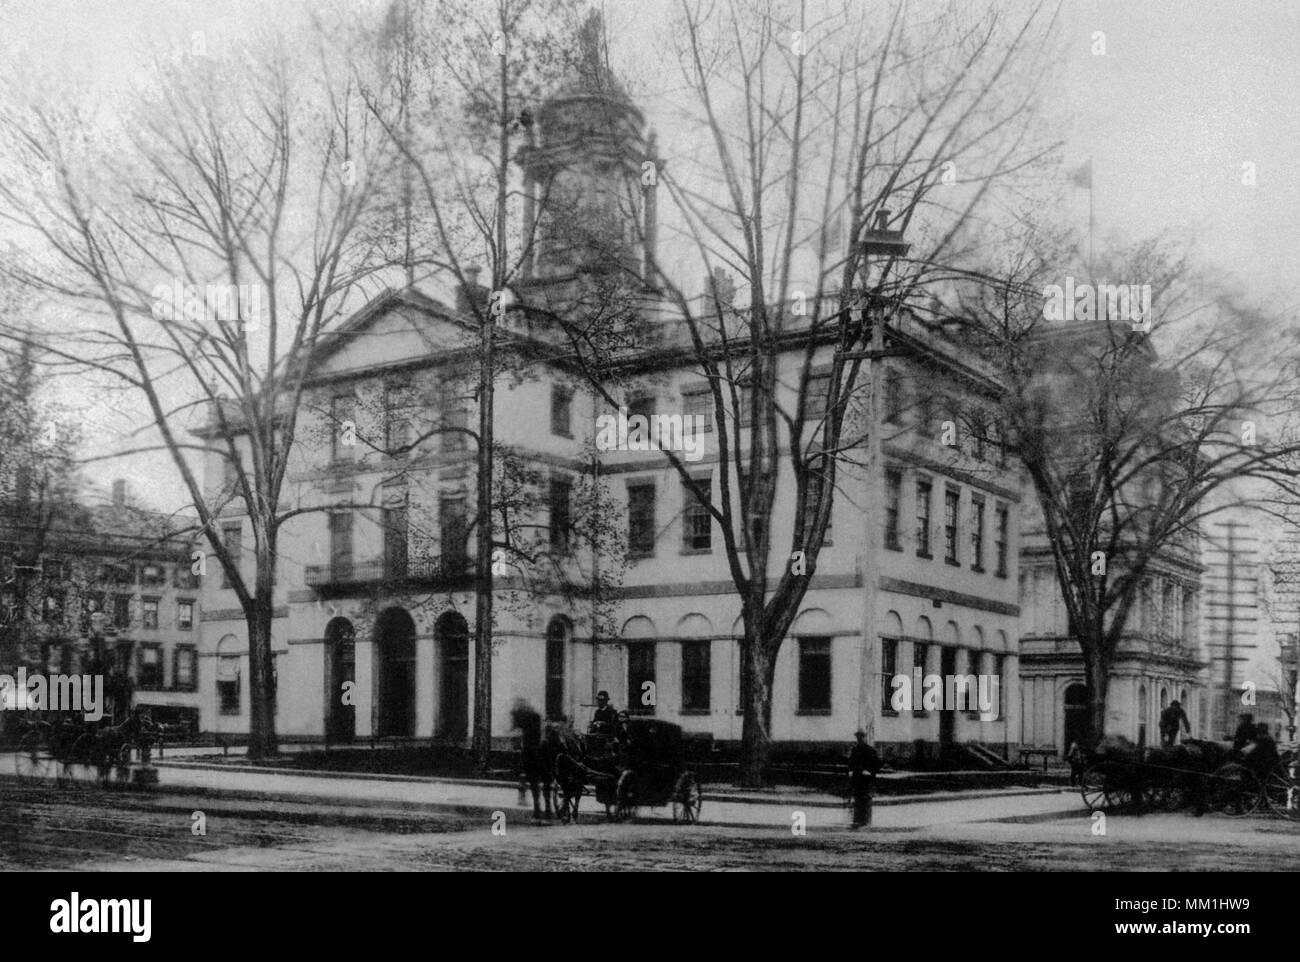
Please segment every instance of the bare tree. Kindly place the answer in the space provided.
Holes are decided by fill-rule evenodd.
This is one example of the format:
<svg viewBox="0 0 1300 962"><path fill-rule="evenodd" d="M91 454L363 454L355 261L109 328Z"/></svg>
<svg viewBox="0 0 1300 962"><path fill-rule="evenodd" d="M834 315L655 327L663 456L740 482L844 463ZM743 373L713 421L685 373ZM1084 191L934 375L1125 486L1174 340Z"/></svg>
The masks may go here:
<svg viewBox="0 0 1300 962"><path fill-rule="evenodd" d="M1048 148L1036 136L1033 84L1015 85L1040 52L1051 23L1036 8L1016 22L994 10L942 4L919 15L900 3L885 9L846 2L781 4L759 0L683 1L671 26L680 99L669 161L645 154L669 200L662 246L688 252L692 269L710 277L703 297L651 252L650 282L661 305L617 322L577 323L593 312L557 312L594 389L612 407L637 358L655 350L675 349L706 378L718 452L717 493L702 485L679 455L663 453L719 529L742 616L743 780L753 784L763 779L770 739L772 688L776 659L813 577L843 472L865 471L870 359L880 355L871 324L918 307L920 289L963 249L963 228L1006 177L1037 162ZM793 527L779 532L768 523L778 502L795 506ZM872 235L892 240L869 265L863 244ZM875 715L864 703L865 724Z"/></svg>
<svg viewBox="0 0 1300 962"><path fill-rule="evenodd" d="M1080 281L1065 318L1058 314L1068 277L1088 277L1070 248L1039 240L1009 258L998 280L973 277L961 307L980 329L988 354L1000 368L1007 390L1000 416L1009 450L1018 457L1033 487L1043 534L1050 551L1071 634L1081 648L1090 697L1093 738L1104 737L1110 670L1122 641L1135 631L1132 617L1143 602L1143 584L1154 565L1174 556L1197 562L1201 524L1263 491L1294 498L1296 439L1282 430L1300 402L1295 386L1296 356L1281 319L1263 316L1229 293L1204 293L1195 266L1161 242L1146 242L1104 258L1095 277ZM1094 288L1097 277L1114 282Z"/></svg>
<svg viewBox="0 0 1300 962"><path fill-rule="evenodd" d="M247 624L250 656L250 757L276 752L271 634L277 538L283 523L305 510L286 503L284 486L305 377L324 333L351 308L370 275L384 263L369 228L377 185L384 180L391 154L386 139L372 129L347 69L322 36L314 46L269 42L225 59L212 52L159 69L154 89L105 123L83 102L55 91L39 97L10 83L0 117L6 136L5 168L27 175L0 182L0 215L23 246L4 261L9 276L76 314L76 324L46 333L46 351L68 368L128 386L142 409L142 441L131 450L162 449L170 455L209 546L239 601ZM252 531L253 576L218 530L222 513L248 516ZM193 459L213 453L226 464L232 484L207 486ZM6 330L9 341L25 341L22 331ZM200 436L199 444L187 439L187 426Z"/></svg>

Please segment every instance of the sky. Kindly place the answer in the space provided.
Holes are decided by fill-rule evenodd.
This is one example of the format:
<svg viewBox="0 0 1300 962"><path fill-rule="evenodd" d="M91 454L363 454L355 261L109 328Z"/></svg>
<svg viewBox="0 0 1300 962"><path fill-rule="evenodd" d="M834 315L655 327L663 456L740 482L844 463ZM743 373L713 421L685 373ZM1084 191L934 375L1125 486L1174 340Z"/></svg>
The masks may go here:
<svg viewBox="0 0 1300 962"><path fill-rule="evenodd" d="M1281 0L1064 0L1059 10L1059 42L1042 68L1050 88L1046 101L1063 138L1062 175L1091 159L1097 244L1166 234L1189 241L1206 269L1280 314L1300 307L1300 283L1290 261L1300 246L1300 171L1296 165L1300 122L1300 4ZM75 77L91 87L107 89L140 81L149 51L184 53L200 30L209 49L240 42L303 14L304 3L267 0L0 0L0 55L6 72L17 69L29 79ZM604 0L611 38L611 58L642 79L667 76L660 61L672 0ZM141 456L96 464L93 478L127 477L138 496L166 510L180 507L180 485L163 456ZM93 425L93 446L104 452L122 447L140 422L127 405L82 399ZM1088 191L1067 191L1065 204L1050 215L1084 228L1088 218ZM672 127L659 127L660 145L672 153ZM377 10L380 2L355 0L357 10Z"/></svg>

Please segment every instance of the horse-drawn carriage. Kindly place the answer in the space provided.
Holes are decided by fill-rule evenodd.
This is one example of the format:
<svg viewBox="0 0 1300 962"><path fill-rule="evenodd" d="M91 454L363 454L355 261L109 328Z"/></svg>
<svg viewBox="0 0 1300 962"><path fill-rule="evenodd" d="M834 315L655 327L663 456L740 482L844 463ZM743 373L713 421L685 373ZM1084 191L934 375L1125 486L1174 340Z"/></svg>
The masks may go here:
<svg viewBox="0 0 1300 962"><path fill-rule="evenodd" d="M608 819L617 821L634 818L638 807L660 807L671 804L674 821L688 823L698 822L702 798L702 790L697 778L686 766L682 731L679 726L656 720L631 720L615 735L593 734L582 735L572 734L558 738L553 773L557 811L564 822L576 820L580 801L584 794L593 794L598 804L604 804Z"/></svg>
<svg viewBox="0 0 1300 962"><path fill-rule="evenodd" d="M158 734L147 713L136 709L119 725L92 726L78 713L58 713L49 718L23 722L15 756L15 771L22 780L41 780L53 775L59 784L97 777L102 784L107 784L115 769L120 780L129 779L132 761L145 761L158 740Z"/></svg>
<svg viewBox="0 0 1300 962"><path fill-rule="evenodd" d="M1139 813L1154 810L1173 811L1192 806L1198 813L1214 811L1237 817L1268 809L1282 817L1300 820L1300 782L1295 758L1265 759L1210 741L1190 739L1178 745L1141 751L1138 747L1126 742L1105 742L1091 756L1081 778L1081 794L1090 811Z"/></svg>

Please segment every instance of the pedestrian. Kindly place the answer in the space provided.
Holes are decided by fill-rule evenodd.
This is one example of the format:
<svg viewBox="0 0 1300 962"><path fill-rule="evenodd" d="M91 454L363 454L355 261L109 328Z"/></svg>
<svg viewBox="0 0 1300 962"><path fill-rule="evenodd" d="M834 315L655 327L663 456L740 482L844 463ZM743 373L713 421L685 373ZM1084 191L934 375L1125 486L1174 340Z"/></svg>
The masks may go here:
<svg viewBox="0 0 1300 962"><path fill-rule="evenodd" d="M1066 759L1070 767L1071 774L1070 779L1071 786L1077 786L1081 784L1086 761L1085 753L1077 741L1072 741L1066 754Z"/></svg>
<svg viewBox="0 0 1300 962"><path fill-rule="evenodd" d="M850 753L848 762L851 792L853 801L853 814L852 829L871 825L872 807L872 793L874 789L874 778L882 767L882 762L877 752L866 740L866 731L859 729L855 734L856 743Z"/></svg>
<svg viewBox="0 0 1300 962"><path fill-rule="evenodd" d="M515 702L511 715L513 727L521 731L521 742L519 772L521 804L525 803L523 797L525 785L531 790L535 819L553 818L551 783L552 778L545 762L545 755L542 748L542 719L539 713L520 697ZM543 783L545 787L545 815L542 809L541 800Z"/></svg>
<svg viewBox="0 0 1300 962"><path fill-rule="evenodd" d="M1159 727L1162 747L1171 747L1176 745L1180 724L1186 733L1190 735L1190 724L1187 716L1179 701L1175 699L1170 704L1161 714L1159 720Z"/></svg>

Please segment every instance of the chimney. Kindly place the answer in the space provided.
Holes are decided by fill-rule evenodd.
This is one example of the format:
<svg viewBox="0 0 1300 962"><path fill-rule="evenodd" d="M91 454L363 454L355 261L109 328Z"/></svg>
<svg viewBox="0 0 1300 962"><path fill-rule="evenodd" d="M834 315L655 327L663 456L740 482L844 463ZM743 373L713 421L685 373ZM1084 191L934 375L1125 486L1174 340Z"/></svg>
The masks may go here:
<svg viewBox="0 0 1300 962"><path fill-rule="evenodd" d="M112 486L112 503L114 507L124 507L126 503L126 498L127 484L126 480L120 478L113 481Z"/></svg>

